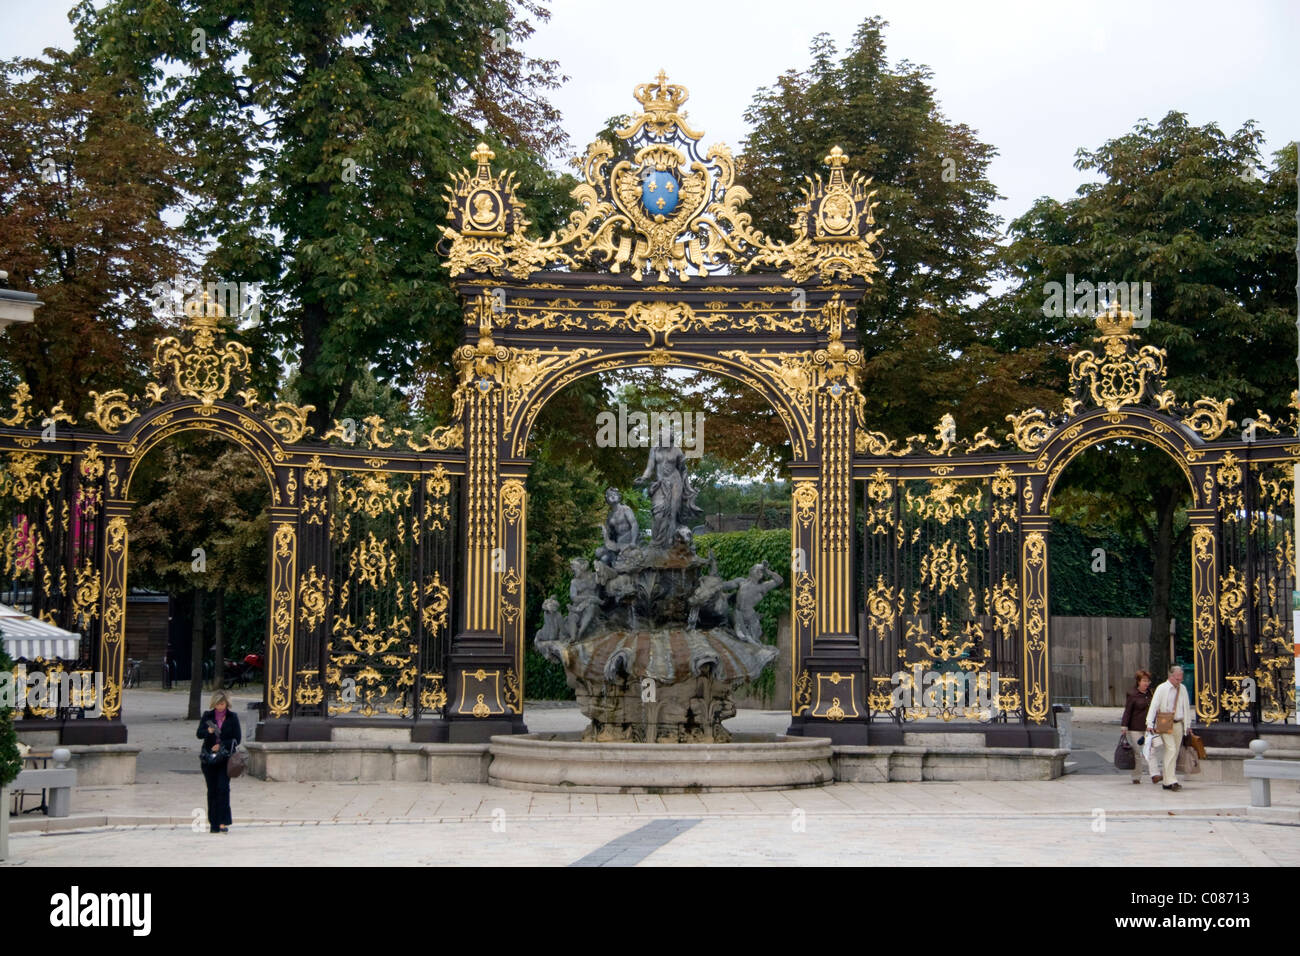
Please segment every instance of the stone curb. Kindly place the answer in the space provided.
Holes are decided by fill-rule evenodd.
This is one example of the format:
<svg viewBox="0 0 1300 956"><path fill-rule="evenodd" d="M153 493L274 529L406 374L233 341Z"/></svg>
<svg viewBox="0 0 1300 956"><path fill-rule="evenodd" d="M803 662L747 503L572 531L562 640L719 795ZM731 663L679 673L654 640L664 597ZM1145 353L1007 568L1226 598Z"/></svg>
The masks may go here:
<svg viewBox="0 0 1300 956"><path fill-rule="evenodd" d="M14 833L36 834L115 829L137 829L190 828L193 818L170 816L89 815L45 820L15 821ZM1224 807L1148 808L1106 810L1109 818L1131 818L1174 816L1182 818L1251 817L1267 823L1300 824L1300 807L1269 807L1230 806ZM572 814L526 814L522 822L542 822L656 819L786 819L789 811L710 811L705 808L687 811L667 811L650 814L621 812ZM491 811L475 815L426 818L346 819L317 820L307 819L264 819L236 818L235 827L431 825L493 822ZM1012 817L1091 819L1095 810L1077 810L969 811L908 811L907 817L933 817L943 819L1003 819ZM828 810L814 809L809 812L818 817L856 818L885 818L898 816L897 810Z"/></svg>

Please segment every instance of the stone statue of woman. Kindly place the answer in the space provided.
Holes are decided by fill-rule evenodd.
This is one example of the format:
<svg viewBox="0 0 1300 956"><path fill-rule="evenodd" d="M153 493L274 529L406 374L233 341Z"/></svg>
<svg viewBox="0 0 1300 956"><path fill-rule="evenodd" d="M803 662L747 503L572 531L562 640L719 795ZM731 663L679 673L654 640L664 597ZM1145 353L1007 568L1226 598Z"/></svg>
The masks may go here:
<svg viewBox="0 0 1300 956"><path fill-rule="evenodd" d="M648 484L652 507L652 540L656 547L666 550L673 546L679 527L685 526L691 520L703 514L695 505L696 491L690 487L683 450L675 443L671 423L667 422L660 427L657 444L651 447L645 472L634 483L638 485Z"/></svg>

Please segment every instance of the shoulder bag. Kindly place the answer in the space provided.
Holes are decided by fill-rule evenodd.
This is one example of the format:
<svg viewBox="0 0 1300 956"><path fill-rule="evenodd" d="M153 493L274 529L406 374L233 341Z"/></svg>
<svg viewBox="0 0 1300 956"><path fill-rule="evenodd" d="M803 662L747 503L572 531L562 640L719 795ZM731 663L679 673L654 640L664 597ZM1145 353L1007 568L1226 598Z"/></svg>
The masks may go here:
<svg viewBox="0 0 1300 956"><path fill-rule="evenodd" d="M1175 696L1174 709L1166 711L1162 710L1158 710L1156 714L1155 729L1158 734L1172 734L1174 724L1176 711L1178 704L1178 693L1176 688L1174 691Z"/></svg>

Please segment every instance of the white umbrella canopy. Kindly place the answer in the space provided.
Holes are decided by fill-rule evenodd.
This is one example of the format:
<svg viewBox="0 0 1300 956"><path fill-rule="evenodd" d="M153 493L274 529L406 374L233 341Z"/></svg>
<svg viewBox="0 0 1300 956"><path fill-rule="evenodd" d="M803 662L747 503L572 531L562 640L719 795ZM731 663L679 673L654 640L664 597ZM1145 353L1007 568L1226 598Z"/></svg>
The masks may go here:
<svg viewBox="0 0 1300 956"><path fill-rule="evenodd" d="M7 605L0 604L0 632L5 652L15 660L55 659L74 660L79 656L81 635L44 622Z"/></svg>

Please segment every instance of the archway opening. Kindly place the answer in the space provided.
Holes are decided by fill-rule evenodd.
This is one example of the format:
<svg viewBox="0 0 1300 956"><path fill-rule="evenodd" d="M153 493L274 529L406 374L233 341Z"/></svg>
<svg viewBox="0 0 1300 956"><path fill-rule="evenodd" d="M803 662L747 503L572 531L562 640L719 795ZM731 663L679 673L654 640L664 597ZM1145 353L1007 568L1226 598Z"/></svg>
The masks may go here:
<svg viewBox="0 0 1300 956"><path fill-rule="evenodd" d="M125 624L128 687L135 680L189 683L189 718L198 719L203 685L247 687L261 697L267 626L267 582L270 485L267 474L249 452L231 440L205 432L182 432L152 446L136 464L129 491L135 504L128 520L128 582Z"/></svg>
<svg viewBox="0 0 1300 956"><path fill-rule="evenodd" d="M633 510L641 538L648 540L652 523L651 502L643 477L650 445L659 424L670 423L684 450L697 509L691 528L699 555L715 554L719 575L736 579L764 560L785 582L764 596L758 607L765 642L780 646L783 654L755 683L740 688L737 706L770 708L788 695L789 643L790 483L785 469L793 454L786 423L761 393L711 372L679 367L637 366L580 377L549 397L533 423L526 449L532 463L528 485L524 695L529 702L573 699L561 667L537 654L532 639L543 623L543 601L554 596L562 610L570 606L571 559L592 560L603 540L602 529L609 511L605 491L613 487Z"/></svg>
<svg viewBox="0 0 1300 956"><path fill-rule="evenodd" d="M1186 667L1188 686L1192 686L1193 653L1191 544L1193 531L1187 516L1194 499L1188 477L1166 450L1148 441L1120 438L1084 447L1073 456L1048 492L1053 525L1049 541L1049 667L1053 702L1078 706L1123 706L1139 670L1149 671L1157 684L1172 662Z"/></svg>

